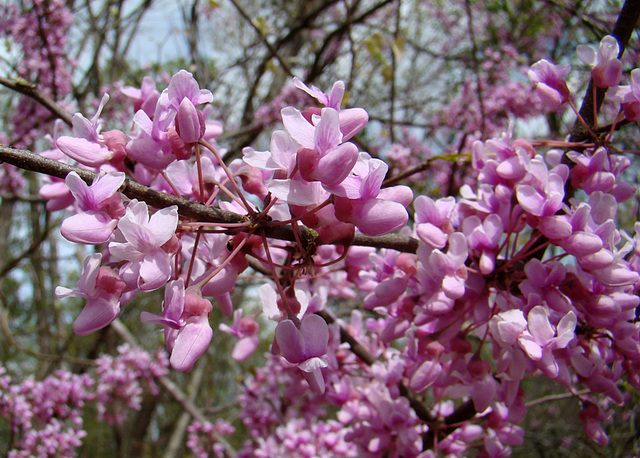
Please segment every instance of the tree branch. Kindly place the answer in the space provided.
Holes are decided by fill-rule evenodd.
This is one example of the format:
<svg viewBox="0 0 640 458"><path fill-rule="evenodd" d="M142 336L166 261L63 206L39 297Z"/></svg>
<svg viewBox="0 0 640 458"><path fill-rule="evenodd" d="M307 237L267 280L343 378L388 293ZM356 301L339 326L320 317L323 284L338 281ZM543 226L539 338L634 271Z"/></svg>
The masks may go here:
<svg viewBox="0 0 640 458"><path fill-rule="evenodd" d="M238 11L245 21L255 30L258 35L260 39L268 49L273 58L277 60L282 68L288 75L292 77L294 76L290 66L279 54L277 50L268 40L254 22L248 15L240 5L234 0L230 0L233 5Z"/></svg>
<svg viewBox="0 0 640 458"><path fill-rule="evenodd" d="M157 208L164 208L172 205L176 205L181 216L201 222L226 223L249 222L248 217L196 202L191 201L144 186L130 179L126 179L120 191L131 199L137 199ZM75 171L86 183L91 184L97 173L64 164L38 155L30 151L0 146L0 162L5 162L23 169L64 179L68 173ZM383 236L373 237L356 234L352 245L392 249L403 252L416 253L419 243L417 239L399 234L388 234ZM264 228L266 235L271 238L289 241L295 241L291 226L273 226ZM318 243L314 231L301 227L303 237L310 243ZM239 229L233 229L230 233L235 233Z"/></svg>
<svg viewBox="0 0 640 458"><path fill-rule="evenodd" d="M20 78L13 80L0 76L0 84L12 90L30 97L48 109L52 114L61 119L68 125L72 126L72 115L55 102L54 100L45 94L34 84Z"/></svg>

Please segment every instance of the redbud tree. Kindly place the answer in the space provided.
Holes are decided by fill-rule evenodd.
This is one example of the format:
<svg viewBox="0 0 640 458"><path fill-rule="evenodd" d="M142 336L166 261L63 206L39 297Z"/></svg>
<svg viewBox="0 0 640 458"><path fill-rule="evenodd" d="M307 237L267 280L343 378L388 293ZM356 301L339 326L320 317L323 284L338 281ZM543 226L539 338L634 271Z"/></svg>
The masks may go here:
<svg viewBox="0 0 640 458"><path fill-rule="evenodd" d="M640 115L640 76L633 33L640 16L640 3L527 2L337 1L286 2L184 2L172 13L153 3L40 1L5 3L0 10L0 31L7 51L0 76L4 112L0 127L2 260L0 396L0 450L9 456L184 456L508 456L535 447L542 456L595 450L604 454L637 454L637 391L640 387L640 227L634 159Z"/></svg>

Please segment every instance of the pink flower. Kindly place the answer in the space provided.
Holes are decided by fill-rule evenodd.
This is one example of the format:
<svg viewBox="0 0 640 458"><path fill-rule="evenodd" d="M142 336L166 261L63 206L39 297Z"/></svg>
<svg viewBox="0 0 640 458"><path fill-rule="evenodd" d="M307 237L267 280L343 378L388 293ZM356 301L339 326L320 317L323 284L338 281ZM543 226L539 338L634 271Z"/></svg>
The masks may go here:
<svg viewBox="0 0 640 458"><path fill-rule="evenodd" d="M605 414L598 405L592 402L585 402L579 414L579 416L583 423L583 430L587 436L600 445L605 447L608 443L608 437L601 425L601 423L607 421L610 415Z"/></svg>
<svg viewBox="0 0 640 458"><path fill-rule="evenodd" d="M441 287L441 292L449 299L457 299L463 296L465 291L465 284L467 277L467 269L465 265L468 255L468 246L466 238L463 233L457 232L450 236L448 246L448 250L446 254L437 249L429 251L428 247L424 250L419 250L418 254L427 274L430 278L432 283Z"/></svg>
<svg viewBox="0 0 640 458"><path fill-rule="evenodd" d="M110 98L107 93L103 97L96 113L90 120L87 119L79 113L75 114L72 119L73 129L74 136L62 136L57 138L56 142L56 146L69 157L84 165L91 167L97 167L108 162L117 162L124 159L124 148L110 148L110 146L116 146L116 142L107 142L111 139L100 134L101 127L102 123L99 118L104 106Z"/></svg>
<svg viewBox="0 0 640 458"><path fill-rule="evenodd" d="M578 55L583 62L592 67L591 74L595 84L601 88L606 88L616 86L620 83L622 72L622 64L618 58L619 50L619 44L615 37L608 35L601 40L597 53L592 47L580 44L577 48Z"/></svg>
<svg viewBox="0 0 640 458"><path fill-rule="evenodd" d="M195 106L213 101L213 95L209 90L200 88L198 83L191 73L182 69L172 76L168 87L161 93L158 103L164 107L172 109L177 112L183 100L187 99Z"/></svg>
<svg viewBox="0 0 640 458"><path fill-rule="evenodd" d="M98 253L85 258L80 278L77 283L78 290L73 290L59 286L54 290L57 297L80 297L87 299L87 303L72 325L76 335L85 336L105 327L118 317L120 309L120 298L126 287L125 283L110 267L101 267L102 254Z"/></svg>
<svg viewBox="0 0 640 458"><path fill-rule="evenodd" d="M254 320L255 316L251 315L246 317L242 317L243 311L238 308L234 313L234 318L232 328L222 322L219 326L220 331L231 334L240 339L235 345L231 355L234 360L239 361L243 361L251 355L259 346L259 340L258 336L259 326Z"/></svg>
<svg viewBox="0 0 640 458"><path fill-rule="evenodd" d="M613 96L620 101L625 115L626 119L630 121L640 121L640 69L636 68L631 73L631 85L622 85L617 87Z"/></svg>
<svg viewBox="0 0 640 458"><path fill-rule="evenodd" d="M263 170L273 171L275 179L289 178L295 167L297 159L296 155L300 145L285 131L277 130L271 135L270 151L259 152L249 147L243 148L243 160L248 164L256 168Z"/></svg>
<svg viewBox="0 0 640 458"><path fill-rule="evenodd" d="M562 65L555 65L544 59L533 64L527 75L535 85L536 92L546 107L550 110L554 111L561 107L570 98L570 92L564 78L570 70L570 66L566 64Z"/></svg>
<svg viewBox="0 0 640 458"><path fill-rule="evenodd" d="M107 174L102 173L95 178L93 183L90 187L82 180L76 172L72 172L67 175L65 182L76 200L80 212L64 220L60 228L61 233L66 239L76 243L93 244L98 244L106 242L114 231L119 217L123 216L125 211L120 196L117 192L125 179L124 173L114 172Z"/></svg>
<svg viewBox="0 0 640 458"><path fill-rule="evenodd" d="M550 216L555 214L562 206L564 195L564 185L570 171L566 165L561 164L548 171L546 166L541 160L533 159L530 164L530 171L531 179L530 184L521 184L516 189L516 193L518 201L524 210L536 216Z"/></svg>
<svg viewBox="0 0 640 458"><path fill-rule="evenodd" d="M455 205L455 197L442 198L435 201L429 197L425 196L419 196L414 200L415 216L415 223L416 232L420 239L434 248L444 248L447 242L448 238L453 232L453 228L451 222L451 218Z"/></svg>
<svg viewBox="0 0 640 458"><path fill-rule="evenodd" d="M355 224L363 234L373 236L382 235L398 229L404 226L408 220L406 208L414 197L410 188L403 186L381 189L382 182L389 167L379 159L372 158L368 153L360 153L358 160L349 176L336 186L326 188L334 195L336 217L342 222Z"/></svg>
<svg viewBox="0 0 640 458"><path fill-rule="evenodd" d="M153 79L149 76L145 76L139 89L134 87L126 86L121 89L121 92L125 95L134 99L134 111L142 110L149 116L153 116L160 93L156 89L156 85Z"/></svg>
<svg viewBox="0 0 640 458"><path fill-rule="evenodd" d="M501 237L504 229L502 221L497 214L490 214L483 221L476 215L472 215L464 219L462 223L462 229L467 238L469 247L480 252L480 258L479 262L480 270L485 276L494 271L496 254Z"/></svg>
<svg viewBox="0 0 640 458"><path fill-rule="evenodd" d="M203 115L188 98L184 98L180 104L176 115L175 122L176 131L182 140L186 143L196 143L205 135L206 127L205 121Z"/></svg>
<svg viewBox="0 0 640 458"><path fill-rule="evenodd" d="M165 291L162 316L155 315L147 312L141 312L140 318L142 322L160 324L164 325L165 343L167 350L171 353L170 364L176 371L190 371L197 360L204 354L213 336L213 332L209 323L209 315L212 310L212 304L207 300L202 298L199 292L190 288L185 291L183 278L167 283Z"/></svg>
<svg viewBox="0 0 640 458"><path fill-rule="evenodd" d="M139 202L134 199L127 205L126 213L118 223L115 239L109 243L109 250L112 256L117 259L127 261L119 271L127 283L131 284L143 291L149 291L157 289L164 285L169 279L172 271L171 261L172 255L172 244L167 243L174 239L178 221L177 206L172 206L159 210L149 217L149 211L145 202Z"/></svg>
<svg viewBox="0 0 640 458"><path fill-rule="evenodd" d="M363 108L355 108L341 109L341 105L345 89L344 82L340 81L335 82L332 87L331 93L328 95L324 93L318 88L314 86L308 87L298 79L294 77L293 82L296 87L306 92L317 100L326 107L333 108L339 112L339 122L340 130L343 135L343 141L347 141L356 134L361 131L368 122L368 114Z"/></svg>
<svg viewBox="0 0 640 458"><path fill-rule="evenodd" d="M328 349L329 331L326 322L319 315L311 314L304 317L298 327L292 320L286 319L279 323L275 331L275 341L281 355L291 363L296 365L302 371L310 386L316 393L323 394L325 390L324 380L320 369L327 366L327 362L322 359Z"/></svg>
<svg viewBox="0 0 640 458"><path fill-rule="evenodd" d="M591 154L585 154L574 151L570 151L566 154L576 164L571 171L571 182L573 187L577 189L582 189L588 194L598 191L613 194L617 202L622 202L627 200L635 194L636 188L629 183L623 182L618 179L631 164L629 159L620 155L610 155L606 148L598 148L595 152L591 151Z"/></svg>
<svg viewBox="0 0 640 458"><path fill-rule="evenodd" d="M292 138L298 142L302 147L297 153L299 169L302 177L308 181L320 181L327 186L336 186L347 177L358 159L358 150L354 143L349 142L343 143L343 135L340 129L338 112L332 108L323 108L320 116L314 116L314 125L310 124L303 116L301 112L292 107L287 107L282 110L283 124Z"/></svg>
<svg viewBox="0 0 640 458"><path fill-rule="evenodd" d="M540 367L549 377L554 378L558 376L559 372L559 367L553 355L553 350L558 349L565 348L568 344L575 336L575 329L577 322L577 317L573 311L569 311L559 322L555 331L549 320L548 312L545 307L539 305L532 308L527 317L528 331L518 337L518 344L531 359L537 362Z"/></svg>

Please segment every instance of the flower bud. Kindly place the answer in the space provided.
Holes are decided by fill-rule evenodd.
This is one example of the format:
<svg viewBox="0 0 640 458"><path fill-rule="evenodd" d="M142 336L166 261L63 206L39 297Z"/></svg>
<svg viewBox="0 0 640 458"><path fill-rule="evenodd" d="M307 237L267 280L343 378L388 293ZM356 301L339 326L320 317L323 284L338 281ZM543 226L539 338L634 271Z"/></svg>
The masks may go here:
<svg viewBox="0 0 640 458"><path fill-rule="evenodd" d="M176 130L181 139L186 143L196 143L203 137L206 130L206 125L202 113L193 104L188 98L184 98L180 104L175 120Z"/></svg>

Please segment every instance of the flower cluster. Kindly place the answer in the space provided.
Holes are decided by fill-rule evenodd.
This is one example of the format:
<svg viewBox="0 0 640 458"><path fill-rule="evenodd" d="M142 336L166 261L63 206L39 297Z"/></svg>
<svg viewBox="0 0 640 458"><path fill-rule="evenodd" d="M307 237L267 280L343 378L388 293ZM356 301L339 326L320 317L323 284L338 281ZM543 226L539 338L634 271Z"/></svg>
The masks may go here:
<svg viewBox="0 0 640 458"><path fill-rule="evenodd" d="M15 43L22 57L19 61L16 69L17 75L29 83L37 83L40 90L45 94L55 100L62 100L71 90L71 70L73 66L66 48L67 36L73 17L64 0L35 0L21 11L16 5L6 4L0 7L0 36L7 36ZM30 145L41 136L42 125L53 121L50 112L43 106L26 96L21 96L10 121L13 128L11 143L21 146Z"/></svg>
<svg viewBox="0 0 640 458"><path fill-rule="evenodd" d="M143 322L162 325L172 368L187 372L207 350L213 334L209 318L215 303L234 323L219 328L239 339L232 356L242 362L258 347L259 326L255 315L246 316L230 298L239 275L251 266L270 280L258 288L263 314L276 323L268 365L244 381L239 402L250 406L239 415L252 439L245 447L251 455L307 454L416 456L427 448L458 457L475 450L493 457L505 455L524 438L519 424L526 411L522 381L542 375L562 386L579 401L586 434L602 445L607 439L600 424L606 417L601 406L624 403L625 395L618 385L624 380L640 389L640 329L637 320L640 254L637 243L617 225L618 206L632 197L636 189L621 180L631 161L614 153L609 140L582 144L579 151L542 150L540 143L512 138L511 133L471 144L469 174L458 198L417 196L406 186L383 187L388 168L383 161L359 150L354 137L367 125L368 115L364 109L342 107L345 85L337 81L328 93L295 79L293 86L317 99L317 106L281 109L283 129L273 132L268 152L245 147L242 158L227 165L213 139L222 132L218 123L207 120L201 105L213 99L186 70L180 70L161 93L148 78L139 89L124 89L134 101L133 131L101 132L100 109L90 120L77 113L71 135L56 137L56 147L63 156L99 173L90 186L73 173L63 182L68 195L44 187L40 194L75 212L62 224L62 235L73 242L104 246L103 251L87 258L76 290L58 287L57 296L78 296L88 301L73 325L77 334L86 335L110 324L133 295L165 288L162 306L140 315ZM152 188L219 210L220 219L199 222L180 214L174 205L158 208L118 193L126 175ZM529 73L538 97L535 103L551 111L574 102L565 79L569 69L543 60L533 65ZM620 83L617 43L607 36L596 51L580 47L579 56L592 67L594 84L606 88ZM617 88L622 114L635 115L636 72L630 86ZM215 437L213 425L192 425L194 453L201 454L221 444L198 445L197 433ZM355 310L348 318L334 319L332 304L358 300L367 314ZM413 247L371 243L371 238L395 232ZM336 406L334 419L321 405L328 401ZM414 213L410 227L407 207L413 202ZM433 406L422 405L421 399L433 399Z"/></svg>
<svg viewBox="0 0 640 458"><path fill-rule="evenodd" d="M0 365L0 417L10 430L10 441L0 445L0 451L11 458L32 457L72 457L77 455L77 450L87 433L83 428L84 409L88 406L94 406L99 411L99 418L111 424L123 421L130 410L139 410L142 394L159 395L156 378L167 374L168 362L164 354L158 353L154 356L141 349L123 345L118 348L118 356L103 355L96 360L97 367L81 375L64 370L59 370L40 381L30 377L20 382L12 379L5 368Z"/></svg>
<svg viewBox="0 0 640 458"><path fill-rule="evenodd" d="M110 424L121 423L126 419L129 410L139 410L141 405L143 393L147 393L156 396L160 394L156 379L167 374L169 364L164 352L158 351L154 356L139 348L132 348L126 343L117 348L118 356L103 355L96 360L97 367L95 371L98 381L95 390L95 399L98 410L98 418L106 421Z"/></svg>

